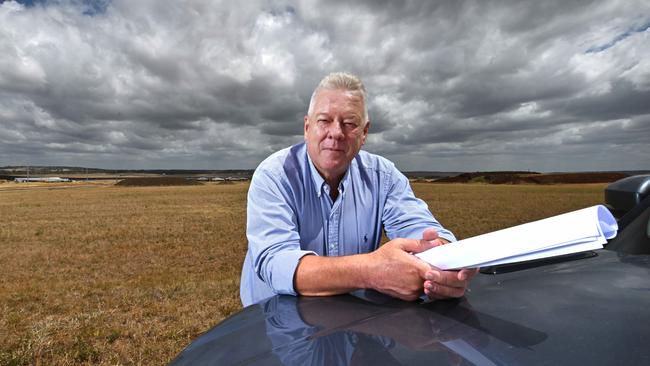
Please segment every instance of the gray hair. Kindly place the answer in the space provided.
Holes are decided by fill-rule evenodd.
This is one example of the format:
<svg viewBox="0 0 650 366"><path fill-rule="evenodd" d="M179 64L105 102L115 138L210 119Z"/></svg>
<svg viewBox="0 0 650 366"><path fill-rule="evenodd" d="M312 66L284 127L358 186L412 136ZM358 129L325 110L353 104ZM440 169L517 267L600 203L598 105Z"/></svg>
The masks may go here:
<svg viewBox="0 0 650 366"><path fill-rule="evenodd" d="M363 106L364 106L363 115L364 123L368 123L367 93L364 85L360 78L353 74L342 72L334 72L336 73L331 73L323 78L313 92L310 101L308 111L308 115L312 114L315 102L315 97L318 91L322 89L345 90L357 94L362 98Z"/></svg>

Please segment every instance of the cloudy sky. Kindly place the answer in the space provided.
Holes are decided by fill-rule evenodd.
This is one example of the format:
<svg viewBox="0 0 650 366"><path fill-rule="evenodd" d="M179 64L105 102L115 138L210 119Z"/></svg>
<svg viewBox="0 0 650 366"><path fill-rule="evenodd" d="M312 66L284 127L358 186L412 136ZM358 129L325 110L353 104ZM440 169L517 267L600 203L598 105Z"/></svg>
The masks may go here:
<svg viewBox="0 0 650 366"><path fill-rule="evenodd" d="M312 90L322 76L335 70L359 74L368 87L371 130L365 149L389 158L402 170L434 170L451 171L506 170L567 171L650 169L650 3L646 0L593 1L425 1L261 1L159 0L51 1L0 1L0 165L68 165L107 168L166 168L207 169L253 168L271 152L302 141L302 120Z"/></svg>

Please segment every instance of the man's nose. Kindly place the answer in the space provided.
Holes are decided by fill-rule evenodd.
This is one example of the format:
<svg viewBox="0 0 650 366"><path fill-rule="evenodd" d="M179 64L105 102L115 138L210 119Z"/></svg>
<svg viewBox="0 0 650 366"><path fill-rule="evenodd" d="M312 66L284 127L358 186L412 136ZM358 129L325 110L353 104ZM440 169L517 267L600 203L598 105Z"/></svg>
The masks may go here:
<svg viewBox="0 0 650 366"><path fill-rule="evenodd" d="M335 139L339 139L343 137L344 136L342 126L342 121L334 120L330 125L328 131L328 136L331 138Z"/></svg>

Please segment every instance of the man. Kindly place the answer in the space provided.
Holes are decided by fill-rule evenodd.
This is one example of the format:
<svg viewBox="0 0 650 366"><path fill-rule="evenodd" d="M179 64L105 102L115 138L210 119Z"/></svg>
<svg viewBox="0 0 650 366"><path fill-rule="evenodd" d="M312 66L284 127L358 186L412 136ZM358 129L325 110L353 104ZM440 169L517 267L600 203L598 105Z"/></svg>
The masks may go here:
<svg viewBox="0 0 650 366"><path fill-rule="evenodd" d="M259 165L254 174L248 194L247 225L248 251L243 265L240 294L243 305L247 306L277 294L321 296L345 293L358 289L372 289L406 300L415 300L424 293L432 299L462 296L475 270L443 271L433 268L412 254L455 240L453 234L441 226L430 213L425 203L415 197L406 178L386 159L360 150L366 140L370 125L367 112L365 87L355 75L335 73L324 77L312 95L308 112L304 119L304 142L274 153ZM382 227L390 240L380 247Z"/></svg>

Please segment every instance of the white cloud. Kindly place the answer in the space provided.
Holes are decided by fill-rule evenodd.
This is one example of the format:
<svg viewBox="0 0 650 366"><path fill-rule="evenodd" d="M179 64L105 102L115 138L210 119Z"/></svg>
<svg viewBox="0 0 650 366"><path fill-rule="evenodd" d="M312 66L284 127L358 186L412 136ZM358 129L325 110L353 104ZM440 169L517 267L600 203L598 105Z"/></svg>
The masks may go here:
<svg viewBox="0 0 650 366"><path fill-rule="evenodd" d="M402 169L465 170L519 169L558 170L620 169L623 160L628 168L648 168L638 137L649 121L650 73L649 21L650 5L643 1L574 2L570 1L521 2L463 1L437 2L422 1L386 2L252 1L240 2L193 0L171 2L115 0L88 13L78 2L62 1L27 8L13 1L0 4L0 132L0 165L31 163L150 168L252 168L270 152L301 140L302 121L312 89L321 77L330 71L345 70L360 74L369 88L372 128L366 148L395 160ZM607 145L612 158L585 163Z"/></svg>

